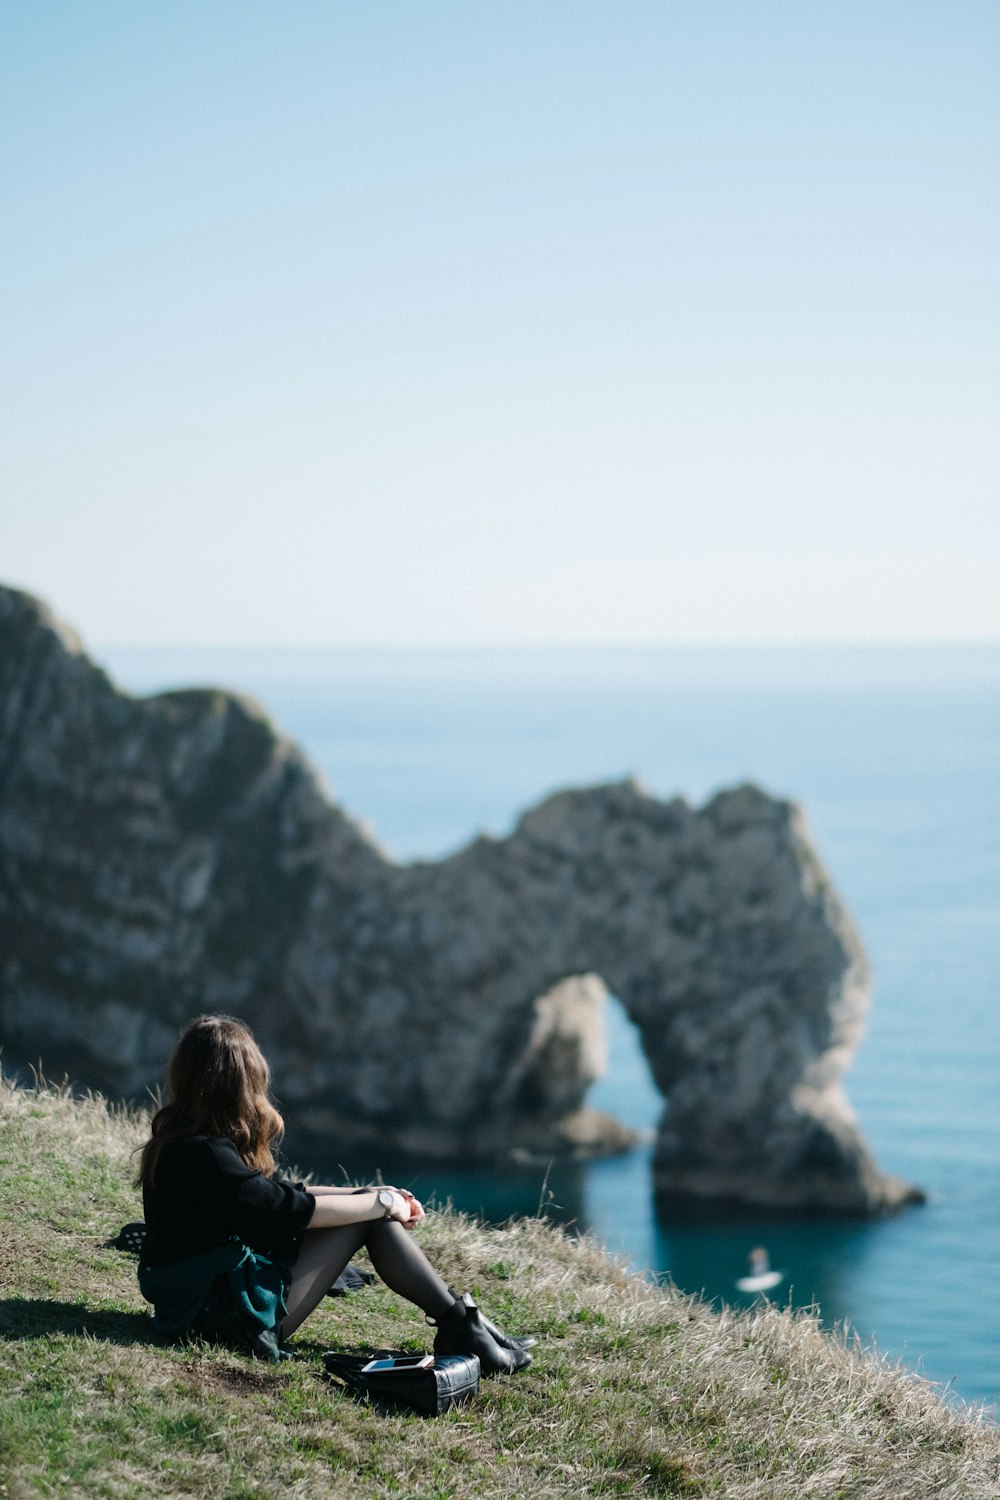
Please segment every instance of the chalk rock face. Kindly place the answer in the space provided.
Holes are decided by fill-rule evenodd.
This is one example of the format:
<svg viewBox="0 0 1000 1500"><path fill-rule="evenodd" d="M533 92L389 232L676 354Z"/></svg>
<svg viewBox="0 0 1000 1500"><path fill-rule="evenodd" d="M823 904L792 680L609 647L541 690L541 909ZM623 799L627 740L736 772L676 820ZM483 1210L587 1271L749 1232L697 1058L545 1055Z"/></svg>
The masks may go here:
<svg viewBox="0 0 1000 1500"><path fill-rule="evenodd" d="M252 702L218 691L179 691L139 700L122 693L87 659L75 637L30 596L0 588L0 1039L8 1056L132 1097L156 1085L179 1027L202 1010L234 1012L250 1022L272 1062L285 1111L351 1139L443 1156L488 1157L526 1151L587 1153L621 1147L628 1132L585 1107L587 1087L604 1069L604 995L617 995L638 1027L654 1078L667 1101L655 1151L655 1187L665 1195L873 1214L920 1196L874 1166L841 1091L841 1078L860 1037L869 988L865 959L849 920L825 876L797 808L749 786L721 793L700 810L651 798L632 782L559 793L524 815L508 839L480 838L448 860L397 867L327 797L307 761Z"/></svg>

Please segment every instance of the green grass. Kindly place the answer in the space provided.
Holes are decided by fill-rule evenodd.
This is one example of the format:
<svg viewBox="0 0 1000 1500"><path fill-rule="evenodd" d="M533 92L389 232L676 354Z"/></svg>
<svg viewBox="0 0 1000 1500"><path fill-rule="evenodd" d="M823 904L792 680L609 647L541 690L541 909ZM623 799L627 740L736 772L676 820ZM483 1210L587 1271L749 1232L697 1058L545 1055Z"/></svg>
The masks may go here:
<svg viewBox="0 0 1000 1500"><path fill-rule="evenodd" d="M428 1500L573 1496L723 1496L738 1500L922 1500L1000 1496L1000 1432L993 1424L944 1403L932 1387L822 1332L814 1319L767 1308L747 1313L717 1312L693 1299L628 1276L591 1243L570 1240L536 1220L493 1231L450 1212L436 1212L417 1232L448 1280L472 1290L497 1321L543 1335L531 1370L512 1379L487 1381L475 1401L436 1420L378 1411L352 1400L323 1376L323 1349L428 1348L430 1334L418 1312L381 1286L323 1306L299 1333L299 1359L274 1368L224 1350L159 1341L136 1286L133 1260L103 1244L126 1221L140 1216L128 1153L143 1138L143 1119L51 1088L17 1089L0 1079L0 1498L48 1495L119 1497L424 1497Z"/></svg>

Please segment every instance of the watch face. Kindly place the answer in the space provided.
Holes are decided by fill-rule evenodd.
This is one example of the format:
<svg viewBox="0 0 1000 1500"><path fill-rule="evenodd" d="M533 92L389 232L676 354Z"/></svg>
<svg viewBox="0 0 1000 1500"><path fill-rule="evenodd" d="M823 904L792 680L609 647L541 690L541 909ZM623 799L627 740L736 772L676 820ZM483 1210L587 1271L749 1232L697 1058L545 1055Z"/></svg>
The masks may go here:
<svg viewBox="0 0 1000 1500"><path fill-rule="evenodd" d="M378 1194L378 1201L388 1215L393 1206L393 1194L387 1190L380 1190Z"/></svg>

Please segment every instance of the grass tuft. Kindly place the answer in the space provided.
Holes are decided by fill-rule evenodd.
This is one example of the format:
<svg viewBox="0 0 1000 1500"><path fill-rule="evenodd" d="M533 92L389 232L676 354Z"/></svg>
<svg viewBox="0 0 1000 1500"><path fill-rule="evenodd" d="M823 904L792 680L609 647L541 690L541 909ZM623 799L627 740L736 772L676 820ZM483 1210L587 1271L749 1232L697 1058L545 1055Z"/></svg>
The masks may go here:
<svg viewBox="0 0 1000 1500"><path fill-rule="evenodd" d="M476 1401L435 1421L360 1405L325 1378L320 1355L327 1348L427 1349L430 1337L420 1314L381 1285L325 1306L300 1331L297 1360L278 1367L263 1366L224 1349L157 1340L129 1257L106 1247L122 1223L140 1216L131 1155L149 1128L146 1115L42 1083L25 1089L0 1078L0 1498L8 1500L50 1495L96 1497L224 1497L228 1500L389 1497L423 1500L544 1500L558 1496L718 1496L733 1500L986 1500L1000 1495L1000 1432L981 1412L948 1404L934 1387L820 1329L816 1317L763 1306L749 1311L715 1310L690 1297L629 1275L590 1241L569 1239L539 1220L522 1220L496 1231L449 1209L432 1216L418 1233L448 1281L469 1288L498 1321L542 1335L531 1370L513 1379L485 1382Z"/></svg>

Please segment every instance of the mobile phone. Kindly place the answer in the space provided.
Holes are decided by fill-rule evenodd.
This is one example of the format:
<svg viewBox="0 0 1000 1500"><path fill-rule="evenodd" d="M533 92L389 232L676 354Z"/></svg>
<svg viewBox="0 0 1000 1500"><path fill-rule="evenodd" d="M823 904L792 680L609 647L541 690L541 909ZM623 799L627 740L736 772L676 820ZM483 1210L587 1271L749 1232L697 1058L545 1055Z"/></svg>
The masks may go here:
<svg viewBox="0 0 1000 1500"><path fill-rule="evenodd" d="M434 1362L434 1356L429 1354L415 1356L377 1359L370 1361L362 1367L362 1373L395 1369L418 1369L431 1367Z"/></svg>

